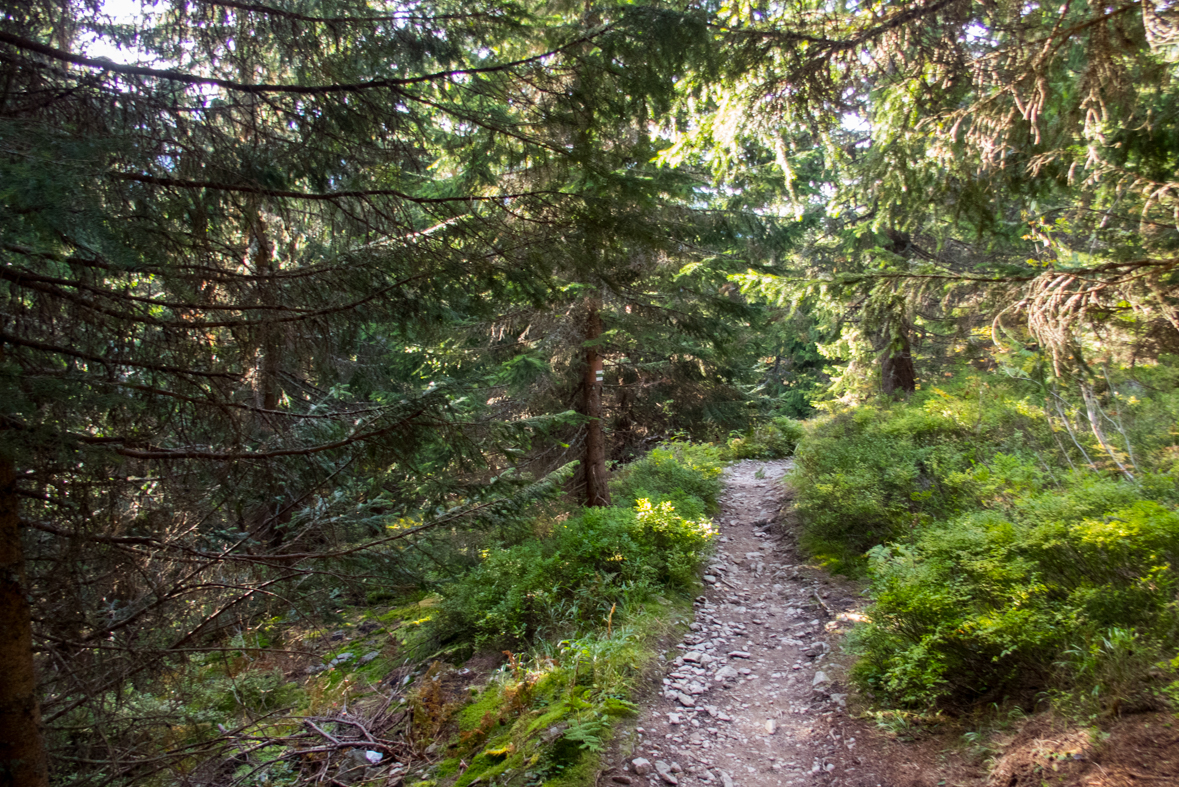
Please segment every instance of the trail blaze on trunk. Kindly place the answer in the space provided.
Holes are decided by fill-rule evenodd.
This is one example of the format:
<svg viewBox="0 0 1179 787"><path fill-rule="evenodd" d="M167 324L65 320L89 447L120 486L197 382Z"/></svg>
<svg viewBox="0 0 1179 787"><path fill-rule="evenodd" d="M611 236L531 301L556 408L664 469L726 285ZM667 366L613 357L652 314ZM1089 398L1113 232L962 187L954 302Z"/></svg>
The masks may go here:
<svg viewBox="0 0 1179 787"><path fill-rule="evenodd" d="M40 725L40 713L33 659L31 617L26 588L16 489L16 471L11 461L0 457L0 787L48 787L47 767Z"/></svg>
<svg viewBox="0 0 1179 787"><path fill-rule="evenodd" d="M587 321L586 336L587 343L584 385L585 393L585 413L590 419L587 428L585 461L586 505L590 507L609 506L610 502L607 480L605 441L602 423L602 383L600 376L603 371L603 362L595 341L602 335L602 324L598 306L594 303L590 308Z"/></svg>

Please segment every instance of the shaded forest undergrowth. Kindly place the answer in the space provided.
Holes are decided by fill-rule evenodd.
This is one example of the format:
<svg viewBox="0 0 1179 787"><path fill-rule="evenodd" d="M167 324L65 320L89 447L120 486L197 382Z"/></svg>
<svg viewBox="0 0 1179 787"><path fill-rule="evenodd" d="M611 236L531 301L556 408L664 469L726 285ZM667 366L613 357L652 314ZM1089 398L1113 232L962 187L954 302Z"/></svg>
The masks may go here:
<svg viewBox="0 0 1179 787"><path fill-rule="evenodd" d="M98 705L108 711L100 734L94 718L79 716L59 728L75 732L52 742L79 783L294 784L316 782L435 785L585 783L610 737L614 720L634 713L633 694L644 671L657 657L660 641L690 616L691 594L714 531L708 516L716 511L725 448L672 442L626 467L611 483L616 506L584 510L557 499L536 505L518 524L478 543L473 564L441 563L426 587L369 591L364 596L340 595L331 609L242 618L235 632L187 661L121 687ZM86 748L115 750L138 746L134 769L121 769L119 761L87 764ZM460 541L471 536L461 529L450 536ZM135 740L110 740L121 733Z"/></svg>

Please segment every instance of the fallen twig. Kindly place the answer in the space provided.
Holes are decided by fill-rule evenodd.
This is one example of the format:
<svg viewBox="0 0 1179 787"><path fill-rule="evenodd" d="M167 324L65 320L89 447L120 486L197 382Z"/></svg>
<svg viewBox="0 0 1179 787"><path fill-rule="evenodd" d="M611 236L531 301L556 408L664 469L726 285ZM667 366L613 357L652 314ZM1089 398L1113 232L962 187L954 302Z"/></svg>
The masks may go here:
<svg viewBox="0 0 1179 787"><path fill-rule="evenodd" d="M304 724L308 726L323 737L331 741L338 746L341 745L341 741L315 724L315 722L310 719L304 719Z"/></svg>

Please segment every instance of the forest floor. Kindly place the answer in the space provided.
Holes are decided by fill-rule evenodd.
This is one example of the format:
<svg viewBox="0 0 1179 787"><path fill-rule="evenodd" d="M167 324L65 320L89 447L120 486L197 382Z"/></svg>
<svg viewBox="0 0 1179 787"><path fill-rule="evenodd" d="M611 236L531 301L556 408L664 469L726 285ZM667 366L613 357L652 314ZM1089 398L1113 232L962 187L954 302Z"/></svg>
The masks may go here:
<svg viewBox="0 0 1179 787"><path fill-rule="evenodd" d="M875 719L846 687L851 660L842 640L863 613L862 585L808 564L797 548L797 524L783 479L793 460L739 462L729 467L719 517L719 543L705 575L706 592L695 600L695 618L682 642L666 644L679 655L668 661L645 700L635 730L620 736L597 781L598 787L788 787L796 785L823 787L1013 787L1179 784L1179 735L1167 714L1144 714L1120 721L1100 733L1039 714L1004 724L994 719L976 744L967 745L962 722L908 725L903 715Z"/></svg>

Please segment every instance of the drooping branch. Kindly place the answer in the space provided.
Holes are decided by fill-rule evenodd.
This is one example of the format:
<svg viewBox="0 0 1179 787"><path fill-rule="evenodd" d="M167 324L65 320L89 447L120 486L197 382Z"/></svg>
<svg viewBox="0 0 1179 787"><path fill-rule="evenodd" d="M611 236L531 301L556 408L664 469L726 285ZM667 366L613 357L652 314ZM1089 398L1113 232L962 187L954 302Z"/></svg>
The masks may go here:
<svg viewBox="0 0 1179 787"><path fill-rule="evenodd" d="M376 89L398 89L419 84L446 81L457 78L506 72L529 65L539 64L552 57L591 41L612 29L612 25L604 25L578 37L561 46L536 55L505 63L488 66L451 69L412 77L386 78L349 83L310 85L251 83L197 75L172 69L160 69L116 63L106 58L91 58L79 55L1 30L0 41L21 50L84 67L123 75L155 78L189 85L218 87L235 92L259 95L268 94L285 94L305 96L355 94Z"/></svg>
<svg viewBox="0 0 1179 787"><path fill-rule="evenodd" d="M467 204L477 202L498 202L515 200L538 196L567 196L563 191L543 190L485 195L467 195L451 197L420 197L395 189L344 190L329 192L309 192L285 189L272 189L254 184L242 183L236 184L213 181L170 178L127 172L118 172L110 175L119 179L173 188L208 190L262 196L280 199L293 199L315 201L332 201L358 198L393 197L409 202L422 205L439 204Z"/></svg>

